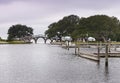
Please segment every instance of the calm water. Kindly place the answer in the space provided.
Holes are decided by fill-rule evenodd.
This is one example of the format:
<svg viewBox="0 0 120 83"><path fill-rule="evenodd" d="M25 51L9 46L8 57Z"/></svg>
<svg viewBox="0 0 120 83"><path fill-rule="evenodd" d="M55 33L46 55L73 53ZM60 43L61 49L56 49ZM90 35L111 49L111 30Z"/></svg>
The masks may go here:
<svg viewBox="0 0 120 83"><path fill-rule="evenodd" d="M120 60L119 58L109 59L109 67L107 68L105 68L104 63L104 59L101 60L100 65L99 65L95 62L93 62L89 60L84 59L73 54L73 50L71 50L69 51L58 46L54 46L46 44L38 43L40 44L17 45L0 45L0 83L120 83Z"/></svg>

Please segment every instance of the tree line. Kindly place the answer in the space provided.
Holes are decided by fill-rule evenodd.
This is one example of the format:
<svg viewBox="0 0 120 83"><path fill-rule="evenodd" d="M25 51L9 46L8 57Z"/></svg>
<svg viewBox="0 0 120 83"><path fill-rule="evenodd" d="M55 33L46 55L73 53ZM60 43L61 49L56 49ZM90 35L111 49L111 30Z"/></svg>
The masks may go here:
<svg viewBox="0 0 120 83"><path fill-rule="evenodd" d="M56 36L60 38L63 36L71 36L73 40L75 40L79 38L84 39L82 38L86 39L88 37L92 37L96 38L97 41L104 41L106 42L109 38L113 41L120 41L120 22L116 17L112 16L112 17L105 15L97 15L86 17L82 17L80 18L79 16L75 15L70 15L68 16L63 17L63 19L62 19L57 22L55 22L51 24L48 26L48 30L45 31L45 36L46 34L49 39L50 39ZM27 36L29 36L33 35L33 31L32 27L29 27L25 25L17 24L16 25L12 25L8 30L8 36L7 40L9 40L10 41L16 39L14 38L19 38Z"/></svg>
<svg viewBox="0 0 120 83"><path fill-rule="evenodd" d="M105 15L97 15L91 16L84 18L86 17L82 17L80 18L79 16L75 15L71 15L63 17L63 19L62 19L57 22L55 22L51 24L48 26L48 30L45 31L45 33L48 37L49 38L55 37L56 35L60 37L65 36L71 36L74 40L78 38L85 38L89 36L94 37L95 37L97 41L102 41L106 42L109 38L113 41L120 41L120 22L116 17L112 16L112 17ZM59 31L59 35L58 33Z"/></svg>

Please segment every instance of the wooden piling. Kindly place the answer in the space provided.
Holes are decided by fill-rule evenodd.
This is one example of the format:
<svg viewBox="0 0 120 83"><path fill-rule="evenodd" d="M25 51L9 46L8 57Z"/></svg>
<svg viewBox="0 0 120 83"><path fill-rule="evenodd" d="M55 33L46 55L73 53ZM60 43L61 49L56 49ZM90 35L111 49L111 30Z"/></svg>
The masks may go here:
<svg viewBox="0 0 120 83"><path fill-rule="evenodd" d="M77 53L77 41L75 41L75 56Z"/></svg>
<svg viewBox="0 0 120 83"><path fill-rule="evenodd" d="M65 44L67 50L67 41L65 41Z"/></svg>
<svg viewBox="0 0 120 83"><path fill-rule="evenodd" d="M100 62L100 45L98 43L97 47L98 45L98 59Z"/></svg>
<svg viewBox="0 0 120 83"><path fill-rule="evenodd" d="M105 65L107 68L108 64L108 44L106 44L106 49L105 60Z"/></svg>
<svg viewBox="0 0 120 83"><path fill-rule="evenodd" d="M68 42L68 46L67 47L69 51L69 40Z"/></svg>
<svg viewBox="0 0 120 83"><path fill-rule="evenodd" d="M80 45L78 45L78 56L80 52Z"/></svg>
<svg viewBox="0 0 120 83"><path fill-rule="evenodd" d="M110 50L111 46L111 42L109 42L108 45L108 52L112 51Z"/></svg>
<svg viewBox="0 0 120 83"><path fill-rule="evenodd" d="M114 48L115 52L117 50L117 46L115 44L115 50Z"/></svg>

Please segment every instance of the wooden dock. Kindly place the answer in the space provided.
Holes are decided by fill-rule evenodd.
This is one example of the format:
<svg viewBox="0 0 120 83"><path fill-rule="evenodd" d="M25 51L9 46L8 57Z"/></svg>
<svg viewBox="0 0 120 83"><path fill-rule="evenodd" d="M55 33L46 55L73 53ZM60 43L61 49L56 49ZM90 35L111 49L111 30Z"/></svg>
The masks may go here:
<svg viewBox="0 0 120 83"><path fill-rule="evenodd" d="M62 48L68 48L68 46L64 45L62 45ZM69 48L75 48L75 46L69 46Z"/></svg>
<svg viewBox="0 0 120 83"><path fill-rule="evenodd" d="M49 44L53 45L62 45L62 43L60 42L53 42Z"/></svg>
<svg viewBox="0 0 120 83"><path fill-rule="evenodd" d="M80 53L78 55L83 58L84 58L95 61L99 61L98 57L96 55L92 54Z"/></svg>
<svg viewBox="0 0 120 83"><path fill-rule="evenodd" d="M71 45L63 43L62 43L61 47L64 48L68 49L71 48L75 48L75 54L79 55L80 57L94 61L99 62L101 57L103 57L104 58L105 56L105 64L108 63L108 57L116 58L120 58L120 50L118 53L117 51L113 49L113 44L114 45L113 43L112 46L110 47L112 47L111 51L109 47L109 44L104 43L104 47L102 43L102 47L103 48L105 48L103 50L99 48L101 47L101 46L98 46L98 44L86 44L88 43L84 44L85 43L77 45L75 44L76 45ZM98 49L97 53L93 52L89 52L81 51L80 48L93 48ZM109 53L109 49L110 51Z"/></svg>
<svg viewBox="0 0 120 83"><path fill-rule="evenodd" d="M89 54L85 53L79 53L78 55L83 58L89 59L95 61L99 61L98 57L98 53ZM107 57L116 58L120 58L120 53L111 53L107 54L110 55ZM101 58L104 58L106 54L105 53L101 53L99 54Z"/></svg>
<svg viewBox="0 0 120 83"><path fill-rule="evenodd" d="M120 53L108 53L108 57L109 57L118 58L116 57L120 58ZM105 53L100 53L100 57L105 57ZM98 53L95 53L93 54L98 55Z"/></svg>

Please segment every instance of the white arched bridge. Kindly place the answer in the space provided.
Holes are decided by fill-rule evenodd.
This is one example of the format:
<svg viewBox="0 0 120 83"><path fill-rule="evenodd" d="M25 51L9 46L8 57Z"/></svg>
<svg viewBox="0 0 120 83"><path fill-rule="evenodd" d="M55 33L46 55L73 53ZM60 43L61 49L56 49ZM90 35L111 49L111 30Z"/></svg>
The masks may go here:
<svg viewBox="0 0 120 83"><path fill-rule="evenodd" d="M40 34L38 35L36 35L26 36L19 39L25 42L31 42L31 40L34 40L36 44L38 42L36 41L40 38L42 38L44 41L45 44L46 42L49 38L47 36ZM53 37L50 39L52 43L54 41L52 40L59 41L72 41L72 38L69 36L67 36L60 38L58 36L54 36L56 37Z"/></svg>
<svg viewBox="0 0 120 83"><path fill-rule="evenodd" d="M45 44L48 38L44 35L40 34L38 35L26 36L19 39L25 42L31 42L32 39L33 41L34 39L35 43L37 43L37 41L39 38L43 38L44 40L44 42Z"/></svg>

